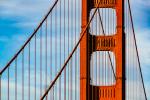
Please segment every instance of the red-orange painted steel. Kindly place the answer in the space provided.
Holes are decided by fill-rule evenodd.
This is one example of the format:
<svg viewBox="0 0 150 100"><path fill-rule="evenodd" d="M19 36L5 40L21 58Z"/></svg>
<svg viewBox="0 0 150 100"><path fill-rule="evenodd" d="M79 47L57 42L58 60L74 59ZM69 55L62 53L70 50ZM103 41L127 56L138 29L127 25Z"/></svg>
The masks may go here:
<svg viewBox="0 0 150 100"><path fill-rule="evenodd" d="M90 75L89 70L90 72L89 67L88 61L89 63L88 56L88 34L87 32L89 31L86 31L80 43L80 63L81 61L80 66L80 100L89 100L89 88L90 84L89 77ZM89 15L87 14L89 14L88 11L89 7L88 9L88 0L82 0L82 31L85 29L88 22Z"/></svg>
<svg viewBox="0 0 150 100"><path fill-rule="evenodd" d="M125 43L124 24L124 14L123 16L124 10L124 0L116 0L115 8L116 12L117 22L117 31L115 36L112 36L114 38L117 45L114 46L112 50L110 46L111 51L113 51L115 55L116 65L116 81L115 85L111 86L90 86L90 52L89 40L91 41L89 37L91 37L90 36L87 29L87 31L85 35L83 37L80 44L80 100L91 100L90 94L92 94L90 90L91 87L94 88L94 94L98 95L95 98L94 96L94 100L125 100ZM87 4L91 2L91 0L82 0L82 29L83 31L85 27L88 22L90 10L90 8L94 8L95 7L90 7L90 3L89 5ZM95 46L99 45L95 43L97 43L98 42L91 42L96 44L91 44ZM97 50L102 51L100 50L104 51L104 48L101 48L101 47ZM103 38L109 38L110 36L103 36ZM104 8L108 8L108 6L104 7L104 3L103 6ZM101 1L99 0L97 0L96 3ZM107 52L109 49L109 47L107 47ZM104 96L100 95L102 94L106 96ZM98 35L96 38L98 39ZM99 38L101 38L100 35ZM101 9L101 6L100 7Z"/></svg>

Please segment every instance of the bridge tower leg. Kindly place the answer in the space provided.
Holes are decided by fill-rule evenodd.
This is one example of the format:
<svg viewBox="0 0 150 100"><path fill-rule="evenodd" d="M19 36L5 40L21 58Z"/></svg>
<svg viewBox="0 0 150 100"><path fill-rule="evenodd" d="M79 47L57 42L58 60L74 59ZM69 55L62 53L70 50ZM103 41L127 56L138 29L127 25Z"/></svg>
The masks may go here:
<svg viewBox="0 0 150 100"><path fill-rule="evenodd" d="M91 100L89 99L90 97L90 62L89 64L90 60L89 60L90 58L89 52L88 47L89 49L88 45L89 47L88 42L89 37L88 28L82 39L80 43L80 100ZM90 0L82 0L82 24L81 28L82 26L82 32L85 29L89 19L89 10L90 12L89 6L88 6L90 2L88 1Z"/></svg>
<svg viewBox="0 0 150 100"><path fill-rule="evenodd" d="M94 88L94 93L98 96L93 100L125 100L125 43L124 24L124 0L82 0L82 31L84 30L89 20L89 16L91 9L95 8L98 5L99 8L111 8L115 9L116 13L117 24L116 28L117 30L115 35L113 36L94 36L94 40L90 38L91 36L88 29L87 30L80 43L80 100L91 100L91 87ZM95 51L111 51L114 52L115 56L116 66L116 83L112 86L94 86L90 85L90 58L91 54ZM100 47L102 45L97 45L98 43L97 41L101 39L108 40L114 39L116 45L112 46L110 44L106 45L108 46ZM104 95L109 95L109 93L113 94L114 95L106 98ZM90 47L94 46L95 50L94 49L91 53ZM109 43L113 44L110 42L109 42ZM103 96L100 95L104 94L103 95ZM92 43L94 44L89 44ZM99 6L98 4L99 2Z"/></svg>

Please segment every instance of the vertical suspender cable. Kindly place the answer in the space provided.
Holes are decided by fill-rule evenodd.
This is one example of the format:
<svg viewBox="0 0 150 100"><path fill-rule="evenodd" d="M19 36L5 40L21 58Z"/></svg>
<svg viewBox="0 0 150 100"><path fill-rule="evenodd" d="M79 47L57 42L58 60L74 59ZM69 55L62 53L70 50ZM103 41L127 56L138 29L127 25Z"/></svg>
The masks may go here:
<svg viewBox="0 0 150 100"><path fill-rule="evenodd" d="M9 68L11 67L8 67L8 88L7 86L8 90L7 93L8 91L7 97L8 95L8 100L9 100L9 80L10 82L9 77Z"/></svg>
<svg viewBox="0 0 150 100"><path fill-rule="evenodd" d="M15 60L15 100L17 100L17 57Z"/></svg>
<svg viewBox="0 0 150 100"><path fill-rule="evenodd" d="M75 52L75 61L74 59L75 65L75 91L76 89L75 94L75 100L77 99L76 95L77 97L77 79L76 81L77 77L77 52ZM76 17L76 0L75 1L75 16L74 14L75 18L74 22L75 24L75 46L76 44L76 20L77 22Z"/></svg>
<svg viewBox="0 0 150 100"><path fill-rule="evenodd" d="M65 21L66 13L65 12L66 8L65 10L66 3L65 5L65 0L64 1L64 63L65 61L65 51L66 53L65 49L66 51L65 46L66 42L65 41L65 34L66 36L65 31L66 33L65 28L66 24L65 26L66 22L65 24L66 19ZM64 100L66 100L66 67L64 70Z"/></svg>
<svg viewBox="0 0 150 100"><path fill-rule="evenodd" d="M61 15L60 20L60 33L59 31L60 35L59 33L60 37L60 52L59 50L60 54L60 66L59 64L60 68L59 71L61 68L61 16L62 18L61 13L61 0L60 1L60 10L59 8L60 12L60 17ZM61 96L61 77L60 75L59 86L59 99L61 100L62 99Z"/></svg>
<svg viewBox="0 0 150 100"><path fill-rule="evenodd" d="M54 59L53 54L54 53L56 52L53 50L53 46L56 46L52 44L56 42L52 39L51 39L52 43L51 41L51 50L52 48L51 55L51 60ZM54 32L53 23L53 19L54 21L53 17L56 17L52 15L51 20L51 28L52 26L51 31L51 38L53 36L53 30ZM55 68L53 64L52 68L52 79L53 77L54 76L55 76L54 68ZM53 88L52 92L53 90L52 95L52 100L54 100L54 97L55 91L53 86ZM52 65L53 63L53 61L51 61Z"/></svg>
<svg viewBox="0 0 150 100"><path fill-rule="evenodd" d="M102 59L100 59L101 55L100 57L101 52L99 52L98 55L98 69L99 73L98 76L99 82L98 80L98 85L100 85L100 78L101 80L100 76L102 75L100 75L101 71L100 73L101 69L100 71L101 67L100 63L101 64L100 60ZM101 32L100 25L100 20L98 18L98 23L99 21L98 26L99 30L98 33L99 37ZM98 13L99 11L101 9L98 9Z"/></svg>
<svg viewBox="0 0 150 100"><path fill-rule="evenodd" d="M54 44L55 48L55 75L57 75L57 30L55 26L54 32L55 30L55 46ZM55 98L54 96L55 100L57 100L57 82L54 84L56 84L54 89L55 93ZM56 20L57 12L57 5L55 8L55 20L54 20L56 25L57 25L57 18Z"/></svg>
<svg viewBox="0 0 150 100"><path fill-rule="evenodd" d="M109 53L109 51L105 51L106 53L106 86L108 83L108 72L109 74L108 67L109 67L108 64L109 63L108 60L107 54ZM106 18L107 22L106 24L107 26L107 35L109 35L109 9L107 7L106 11L108 12L106 12L107 20ZM107 91L106 89L106 98L108 96ZM107 41L106 39L105 46L107 46ZM108 52L108 53L107 53L107 52Z"/></svg>
<svg viewBox="0 0 150 100"><path fill-rule="evenodd" d="M73 68L72 63L72 59L70 59L70 90L71 88L70 95L70 100L72 100L72 92L73 94L72 89L72 78L73 80L72 73L72 68L73 70L72 66ZM73 20L73 16L72 18L73 14L74 13L71 13L74 12L73 9L73 1L75 0L72 0L71 3L71 8L70 6L71 11L73 12L71 12L70 15L70 20ZM71 33L70 36L71 34L70 38L70 42L69 40L70 44L70 48L71 48L70 50L72 50L72 43L74 42L72 42L73 38L72 40L73 36L73 32L74 34L73 30L69 32ZM71 26L70 24L71 27L74 23L73 22L73 21L70 21ZM69 28L69 27L68 26L68 28Z"/></svg>
<svg viewBox="0 0 150 100"><path fill-rule="evenodd" d="M96 57L95 55L96 59L96 69L95 67L96 71L95 69L96 73L95 71L96 77L96 81L95 85L97 85L97 71L98 63L97 65L98 60L97 62L98 58L97 60L98 54L98 52L96 52ZM95 21L96 26L94 27L96 27L95 31L96 33L95 34L97 37L97 26L98 28L97 24L98 20L97 22L97 11L96 13L96 21L95 19L96 23ZM95 99L97 95L95 93Z"/></svg>
<svg viewBox="0 0 150 100"><path fill-rule="evenodd" d="M101 63L102 67L102 85L104 85L104 53L102 51L101 55L102 53L102 61L101 59L102 63L102 65ZM104 19L104 9L102 9L102 19L100 20L102 20L101 23L102 23L102 21L105 22L103 21ZM102 26L102 24L101 25L102 29L103 32L104 30L104 26Z"/></svg>
<svg viewBox="0 0 150 100"><path fill-rule="evenodd" d="M34 58L35 62L34 60L35 64L34 69L35 73L34 71L35 76L34 74L35 77L35 79L34 82L35 80L34 86L35 90L33 91L35 92L34 96L35 100L36 100L36 44L37 46L36 41L36 33L35 36L35 42L34 46L35 44L35 50L34 55L35 57Z"/></svg>
<svg viewBox="0 0 150 100"><path fill-rule="evenodd" d="M24 100L24 50L23 48L22 55L22 100Z"/></svg>
<svg viewBox="0 0 150 100"><path fill-rule="evenodd" d="M40 29L40 98L42 95L42 26Z"/></svg>
<svg viewBox="0 0 150 100"><path fill-rule="evenodd" d="M104 85L106 85L106 52L104 50ZM107 21L106 16L107 18L106 13L106 9L104 9L104 29L107 36L107 29L106 29L107 27L106 24L107 26L106 19ZM105 96L105 90L103 90L104 98ZM105 41L104 39L103 44L105 47Z"/></svg>
<svg viewBox="0 0 150 100"><path fill-rule="evenodd" d="M45 35L45 39L46 37L45 42L45 91L47 88L47 20L46 18L46 22ZM46 95L46 100L47 100L47 96Z"/></svg>
<svg viewBox="0 0 150 100"><path fill-rule="evenodd" d="M109 68L108 63L108 59L107 55L109 52L110 51L105 51L106 55L106 86L108 83L108 72L109 74L108 66ZM106 27L107 33L105 34L109 35L109 23L110 25L109 20L108 8L106 8ZM108 94L107 95L107 90L105 90L106 98ZM107 39L105 42L105 46L107 46ZM107 54L107 52L108 52L108 53Z"/></svg>
<svg viewBox="0 0 150 100"><path fill-rule="evenodd" d="M52 13L50 16L50 84L52 80ZM52 95L53 91L51 92L50 93L50 99L52 100Z"/></svg>
<svg viewBox="0 0 150 100"><path fill-rule="evenodd" d="M109 69L109 72L108 72L108 84L112 84L112 77L111 77L112 75L111 73L112 73L110 68L111 68L111 63L109 58L109 54L110 54L111 61L113 61L113 56L112 53L109 50L107 54L108 55L107 59L108 59L108 66L109 68L108 69ZM112 12L114 11L110 9L108 9L108 15L109 15L109 18L108 19L109 19L109 32L108 33L109 33L109 35L113 35L113 32L112 32ZM111 92L110 91L108 92L108 97L111 97ZM108 42L109 47L111 42L110 42L110 38ZM110 53L108 54L108 53ZM113 66L115 66L113 65ZM112 62L113 63L113 62ZM113 67L114 68L114 67Z"/></svg>
<svg viewBox="0 0 150 100"><path fill-rule="evenodd" d="M29 50L28 54L29 52L28 57L28 65L29 63L28 68L28 83L29 81L28 86L28 100L30 100L30 41L29 43Z"/></svg>

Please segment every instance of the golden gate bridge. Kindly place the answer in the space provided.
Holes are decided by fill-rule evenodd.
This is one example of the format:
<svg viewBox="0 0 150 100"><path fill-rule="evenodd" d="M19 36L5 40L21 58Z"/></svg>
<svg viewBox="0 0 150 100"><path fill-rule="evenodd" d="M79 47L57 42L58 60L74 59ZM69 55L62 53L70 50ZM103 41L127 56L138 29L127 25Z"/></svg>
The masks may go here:
<svg viewBox="0 0 150 100"><path fill-rule="evenodd" d="M147 100L147 98L143 79L139 57L136 40L132 16L130 4L130 0L55 0L54 3L37 27L25 43L9 62L3 68L0 72L0 100L72 100Z"/></svg>

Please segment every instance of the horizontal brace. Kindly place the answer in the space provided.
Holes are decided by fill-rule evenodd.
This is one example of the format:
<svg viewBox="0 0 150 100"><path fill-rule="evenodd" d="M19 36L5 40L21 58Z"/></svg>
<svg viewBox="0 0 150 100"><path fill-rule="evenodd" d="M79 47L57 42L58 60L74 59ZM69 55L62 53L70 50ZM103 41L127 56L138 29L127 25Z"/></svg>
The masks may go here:
<svg viewBox="0 0 150 100"><path fill-rule="evenodd" d="M97 7L97 6L100 1L100 4L99 4L98 8L115 8L116 6L116 0L92 0L92 8L93 8Z"/></svg>
<svg viewBox="0 0 150 100"><path fill-rule="evenodd" d="M98 95L93 99L96 100L109 100L107 99L111 100L109 99L113 100L116 100L116 85L108 86L92 86L91 84L90 89L92 89L93 90L95 95Z"/></svg>
<svg viewBox="0 0 150 100"><path fill-rule="evenodd" d="M116 36L114 35L112 36L91 36L90 41L91 45L90 48L92 48L92 52L97 51L113 51L117 45L116 38Z"/></svg>

